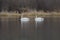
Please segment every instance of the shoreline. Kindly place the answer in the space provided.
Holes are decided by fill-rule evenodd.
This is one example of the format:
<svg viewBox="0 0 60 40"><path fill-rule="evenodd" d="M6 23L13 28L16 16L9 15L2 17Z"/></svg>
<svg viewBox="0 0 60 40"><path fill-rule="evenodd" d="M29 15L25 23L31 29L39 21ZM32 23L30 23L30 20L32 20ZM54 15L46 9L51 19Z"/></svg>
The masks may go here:
<svg viewBox="0 0 60 40"><path fill-rule="evenodd" d="M37 17L35 16L42 17L60 17L60 13L55 13L57 12L53 13L55 12L51 13L50 13L38 12L39 13L35 12L30 13L26 12L27 13L22 13L23 15L23 17ZM0 18L4 17L5 18L16 18L21 17L21 14L17 13L0 13Z"/></svg>

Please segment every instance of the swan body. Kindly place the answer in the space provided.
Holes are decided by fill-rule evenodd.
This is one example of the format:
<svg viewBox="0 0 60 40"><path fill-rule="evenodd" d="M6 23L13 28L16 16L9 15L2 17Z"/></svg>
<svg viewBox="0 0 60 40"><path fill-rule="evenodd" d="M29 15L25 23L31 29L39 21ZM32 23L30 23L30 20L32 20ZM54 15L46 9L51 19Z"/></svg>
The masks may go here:
<svg viewBox="0 0 60 40"><path fill-rule="evenodd" d="M29 18L23 17L25 18L21 18L21 21L29 21Z"/></svg>

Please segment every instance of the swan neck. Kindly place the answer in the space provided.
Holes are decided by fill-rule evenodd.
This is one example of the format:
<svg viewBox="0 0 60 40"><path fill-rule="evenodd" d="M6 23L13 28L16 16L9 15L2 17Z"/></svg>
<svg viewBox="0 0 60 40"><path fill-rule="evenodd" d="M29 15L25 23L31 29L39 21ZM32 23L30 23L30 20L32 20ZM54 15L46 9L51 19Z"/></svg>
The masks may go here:
<svg viewBox="0 0 60 40"><path fill-rule="evenodd" d="M23 16L23 14L21 14L21 19Z"/></svg>
<svg viewBox="0 0 60 40"><path fill-rule="evenodd" d="M37 16L36 17L37 19Z"/></svg>

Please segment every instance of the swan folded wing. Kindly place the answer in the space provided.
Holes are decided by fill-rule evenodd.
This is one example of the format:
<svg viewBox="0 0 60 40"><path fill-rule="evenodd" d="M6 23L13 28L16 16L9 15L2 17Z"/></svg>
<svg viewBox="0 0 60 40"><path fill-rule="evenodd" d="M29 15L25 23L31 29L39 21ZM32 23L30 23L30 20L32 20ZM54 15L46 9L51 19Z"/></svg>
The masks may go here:
<svg viewBox="0 0 60 40"><path fill-rule="evenodd" d="M34 19L36 20L34 21L44 21L44 18L38 17Z"/></svg>
<svg viewBox="0 0 60 40"><path fill-rule="evenodd" d="M21 18L21 21L29 21L29 18Z"/></svg>

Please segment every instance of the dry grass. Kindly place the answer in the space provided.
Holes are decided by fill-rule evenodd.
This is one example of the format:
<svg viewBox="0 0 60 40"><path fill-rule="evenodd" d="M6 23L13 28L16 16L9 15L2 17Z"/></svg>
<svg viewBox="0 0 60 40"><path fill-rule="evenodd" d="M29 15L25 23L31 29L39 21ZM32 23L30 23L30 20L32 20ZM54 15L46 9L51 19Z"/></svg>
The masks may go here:
<svg viewBox="0 0 60 40"><path fill-rule="evenodd" d="M34 11L29 12L21 13L24 15L22 16L29 17L35 17L36 15L40 17L60 17L60 12L48 12L38 11L40 12ZM10 12L1 12L0 15L0 17L6 17L10 18L14 17L12 18L19 17L21 16L21 14L14 12L8 13Z"/></svg>

